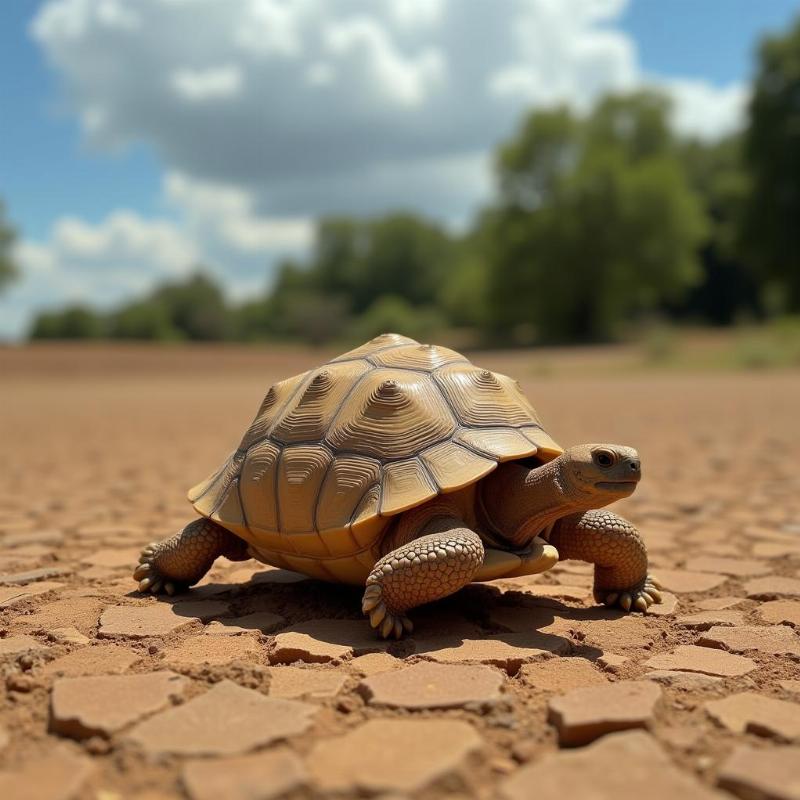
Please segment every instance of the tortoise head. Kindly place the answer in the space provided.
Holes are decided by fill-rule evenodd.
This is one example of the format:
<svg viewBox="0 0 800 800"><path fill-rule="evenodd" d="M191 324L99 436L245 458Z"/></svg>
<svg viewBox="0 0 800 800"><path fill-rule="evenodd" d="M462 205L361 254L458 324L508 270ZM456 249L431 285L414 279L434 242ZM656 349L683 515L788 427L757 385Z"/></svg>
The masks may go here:
<svg viewBox="0 0 800 800"><path fill-rule="evenodd" d="M641 479L641 461L638 453L634 448L612 444L584 444L569 448L562 456L561 474L564 492L579 501L582 506L589 508L599 508L632 494Z"/></svg>

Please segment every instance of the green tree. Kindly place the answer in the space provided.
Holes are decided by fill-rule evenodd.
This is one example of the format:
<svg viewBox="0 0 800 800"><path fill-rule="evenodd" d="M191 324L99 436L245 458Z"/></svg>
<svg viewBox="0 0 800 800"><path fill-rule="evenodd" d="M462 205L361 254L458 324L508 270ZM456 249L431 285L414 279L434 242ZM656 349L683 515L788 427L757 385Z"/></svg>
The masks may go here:
<svg viewBox="0 0 800 800"><path fill-rule="evenodd" d="M167 284L153 292L146 302L150 304L163 307L165 315L171 326L183 337L190 340L213 341L227 338L230 331L230 321L225 299L221 288L207 275L200 270L183 282Z"/></svg>
<svg viewBox="0 0 800 800"><path fill-rule="evenodd" d="M141 301L128 303L110 315L108 325L108 334L110 338L117 339L164 341L179 340L184 338L181 333L174 325L170 317L169 310L165 304L146 299Z"/></svg>
<svg viewBox="0 0 800 800"><path fill-rule="evenodd" d="M744 139L744 158L750 182L742 230L743 245L762 279L780 291L785 310L800 311L800 174L800 17L785 35L767 37L762 41L758 55L758 68L749 109L749 122Z"/></svg>
<svg viewBox="0 0 800 800"><path fill-rule="evenodd" d="M668 299L679 297L698 276L696 250L704 236L706 224L702 206L688 184L667 120L668 102L656 93L644 92L631 95L609 97L599 103L588 117L581 119L566 109L533 112L525 121L517 136L500 148L497 158L499 201L482 217L484 252L488 269L488 321L495 334L524 341L593 341L613 338L624 322Z"/></svg>
<svg viewBox="0 0 800 800"><path fill-rule="evenodd" d="M327 296L346 297L354 313L362 313L381 297L388 295L402 298L413 306L426 305L435 302L453 259L454 245L450 236L437 224L409 213L397 213L377 218L359 219L336 217L323 219L318 224L313 253L301 279L296 272L279 278L274 291L275 296L300 288L304 291L315 291Z"/></svg>
<svg viewBox="0 0 800 800"><path fill-rule="evenodd" d="M681 303L667 305L665 310L668 314L696 319L717 324L731 324L743 316L754 317L760 313L758 284L750 266L744 259L741 249L737 244L744 204L747 194L747 179L742 163L742 136L737 134L712 142L690 140L680 144L680 155L691 187L703 203L709 223L707 236L699 250L701 278Z"/></svg>
<svg viewBox="0 0 800 800"><path fill-rule="evenodd" d="M50 339L59 340L92 339L102 338L106 332L105 324L101 315L83 305L76 304L59 311L41 313L35 318L29 335L31 339Z"/></svg>
<svg viewBox="0 0 800 800"><path fill-rule="evenodd" d="M432 307L411 306L405 298L388 295L379 298L361 315L353 322L348 332L351 339L359 342L367 340L385 332L394 332L427 341L443 326L442 316Z"/></svg>
<svg viewBox="0 0 800 800"><path fill-rule="evenodd" d="M13 246L16 240L16 233L13 227L6 221L5 214L5 207L2 201L0 201L0 291L19 274L19 269L13 258Z"/></svg>

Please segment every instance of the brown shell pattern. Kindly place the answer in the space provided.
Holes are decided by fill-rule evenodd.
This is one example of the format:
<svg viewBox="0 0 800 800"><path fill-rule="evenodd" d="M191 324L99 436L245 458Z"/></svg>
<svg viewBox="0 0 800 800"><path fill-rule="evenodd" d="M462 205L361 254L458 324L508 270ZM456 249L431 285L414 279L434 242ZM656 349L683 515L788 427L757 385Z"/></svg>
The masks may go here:
<svg viewBox="0 0 800 800"><path fill-rule="evenodd" d="M455 491L480 480L501 462L534 455L547 462L563 451L542 429L538 416L514 379L473 366L464 356L448 348L420 344L406 337L386 333L320 367L272 386L238 448L215 474L188 492L197 512L221 523L256 546L283 555L287 565L327 558L329 573L336 560L369 548L385 524L385 518L416 506L440 494Z"/></svg>

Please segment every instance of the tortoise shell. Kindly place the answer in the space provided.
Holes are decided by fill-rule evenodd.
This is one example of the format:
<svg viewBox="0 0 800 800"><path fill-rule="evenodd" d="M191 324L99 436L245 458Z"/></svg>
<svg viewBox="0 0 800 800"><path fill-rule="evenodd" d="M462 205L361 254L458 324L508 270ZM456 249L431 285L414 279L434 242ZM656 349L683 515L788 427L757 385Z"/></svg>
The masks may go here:
<svg viewBox="0 0 800 800"><path fill-rule="evenodd" d="M329 580L361 583L376 560L373 548L390 518L444 493L454 492L477 482L502 462L536 455L544 463L564 451L545 432L534 409L512 378L475 367L465 356L445 347L421 344L398 334L384 334L320 367L272 385L237 449L216 473L190 490L187 496L198 513L213 520L249 542L253 554L266 562Z"/></svg>

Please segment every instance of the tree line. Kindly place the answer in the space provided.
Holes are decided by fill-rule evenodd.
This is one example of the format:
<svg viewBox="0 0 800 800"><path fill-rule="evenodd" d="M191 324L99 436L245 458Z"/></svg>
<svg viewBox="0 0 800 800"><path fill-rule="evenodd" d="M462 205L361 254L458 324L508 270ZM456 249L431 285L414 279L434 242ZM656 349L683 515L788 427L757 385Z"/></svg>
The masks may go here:
<svg viewBox="0 0 800 800"><path fill-rule="evenodd" d="M745 128L739 134L711 143L679 137L669 125L669 100L652 90L604 97L585 115L565 107L532 111L494 154L495 193L465 233L454 234L438 223L409 212L372 218L330 217L318 220L314 244L307 260L281 263L273 284L258 298L238 306L227 301L221 287L201 267L187 280L158 287L148 295L104 314L82 305L38 315L31 329L31 338L106 338L161 340L300 340L316 344L342 339L360 340L390 329L423 339L447 328L468 330L476 343L509 344L609 341L654 317L728 325L740 319L800 313L800 43L800 19L787 33L762 40ZM0 282L11 273L5 230L0 224Z"/></svg>

